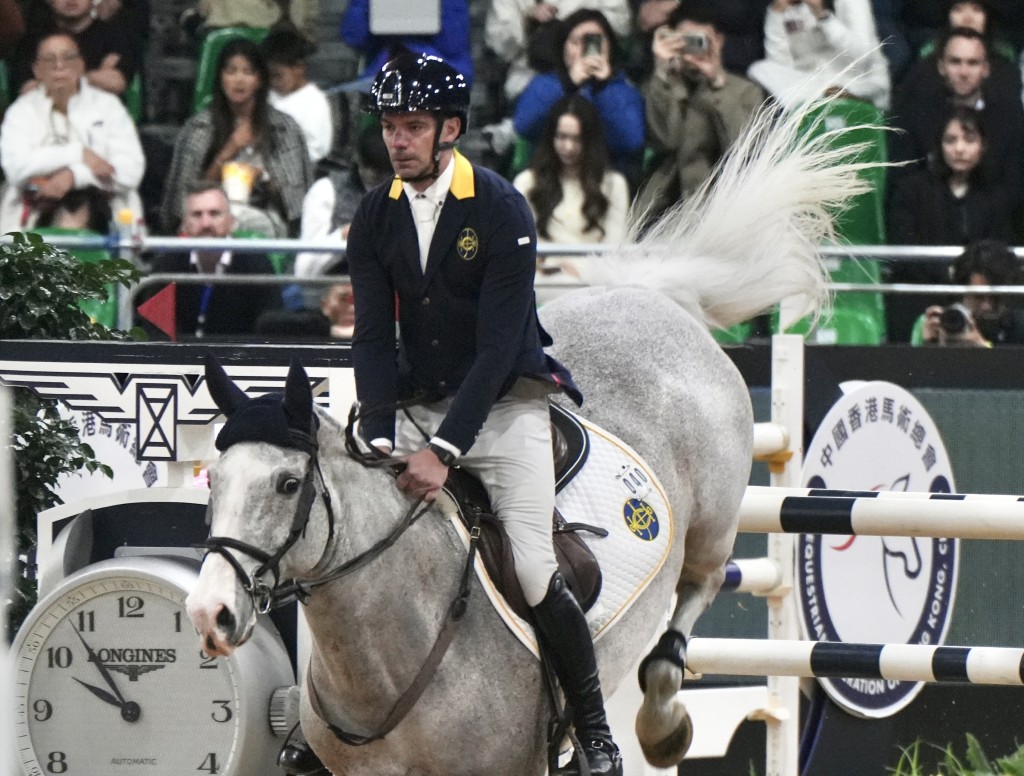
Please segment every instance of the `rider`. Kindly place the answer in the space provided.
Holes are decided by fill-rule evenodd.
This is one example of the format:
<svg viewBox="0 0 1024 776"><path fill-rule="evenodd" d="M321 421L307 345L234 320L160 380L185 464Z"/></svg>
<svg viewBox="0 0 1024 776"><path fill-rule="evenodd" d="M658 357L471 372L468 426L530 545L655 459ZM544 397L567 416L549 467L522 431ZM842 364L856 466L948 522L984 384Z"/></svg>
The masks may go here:
<svg viewBox="0 0 1024 776"><path fill-rule="evenodd" d="M397 416L394 411L368 415L361 421L360 434L381 452L406 454L406 468L396 483L410 495L433 501L455 462L481 479L512 546L518 577L539 634L572 709L576 731L592 774L622 774L621 758L607 724L592 640L584 615L557 568L551 533L555 480L547 396L561 389L578 403L583 401L566 368L542 351L552 341L537 320L533 284L536 261L536 228L526 201L507 181L489 170L474 166L454 148L456 140L465 132L470 89L463 76L440 58L403 52L384 65L373 84L370 97L397 177L366 194L351 224L347 252L356 310L353 355L357 393L362 407L390 406L415 394L428 398ZM579 773L576 756L560 774ZM400 334L396 358L396 298Z"/></svg>

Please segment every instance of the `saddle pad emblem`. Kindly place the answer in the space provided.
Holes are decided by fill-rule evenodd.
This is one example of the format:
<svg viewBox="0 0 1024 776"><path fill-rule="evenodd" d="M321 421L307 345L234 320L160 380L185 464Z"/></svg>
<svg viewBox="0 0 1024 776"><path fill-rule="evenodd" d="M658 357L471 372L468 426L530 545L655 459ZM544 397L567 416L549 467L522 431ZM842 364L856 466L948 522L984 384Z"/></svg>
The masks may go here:
<svg viewBox="0 0 1024 776"><path fill-rule="evenodd" d="M608 536L603 538L581 533L601 566L603 582L599 598L586 615L592 636L597 640L621 619L662 568L672 547L674 536L672 511L663 488L653 472L634 450L612 434L582 418L576 416L589 435L589 451L586 462L558 494L556 501L559 511L567 522L583 522L608 530ZM535 655L539 654L532 626L513 612L486 575L482 560L475 561L477 574L491 603L512 632ZM456 514L450 521L464 543L468 547L468 534Z"/></svg>
<svg viewBox="0 0 1024 776"><path fill-rule="evenodd" d="M645 541L651 541L657 538L659 531L659 524L657 514L650 504L641 499L632 498L626 501L623 507L623 514L627 527L633 535Z"/></svg>
<svg viewBox="0 0 1024 776"><path fill-rule="evenodd" d="M459 258L466 261L470 261L476 258L479 248L479 239L477 234L474 229L467 227L460 232L456 244L456 248Z"/></svg>

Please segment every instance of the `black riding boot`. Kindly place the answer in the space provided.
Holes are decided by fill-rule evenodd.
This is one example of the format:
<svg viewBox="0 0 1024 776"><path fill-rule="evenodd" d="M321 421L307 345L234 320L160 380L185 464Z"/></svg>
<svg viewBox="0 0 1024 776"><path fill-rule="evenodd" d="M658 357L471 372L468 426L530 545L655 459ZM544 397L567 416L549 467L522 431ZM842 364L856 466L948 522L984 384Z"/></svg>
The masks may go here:
<svg viewBox="0 0 1024 776"><path fill-rule="evenodd" d="M549 657L572 712L576 735L582 745L591 774L595 776L622 776L622 761L618 748L613 741L605 713L593 643L583 612L560 573L556 572L552 577L546 596L532 611L542 645ZM566 767L556 771L552 776L577 776L581 771L575 753Z"/></svg>

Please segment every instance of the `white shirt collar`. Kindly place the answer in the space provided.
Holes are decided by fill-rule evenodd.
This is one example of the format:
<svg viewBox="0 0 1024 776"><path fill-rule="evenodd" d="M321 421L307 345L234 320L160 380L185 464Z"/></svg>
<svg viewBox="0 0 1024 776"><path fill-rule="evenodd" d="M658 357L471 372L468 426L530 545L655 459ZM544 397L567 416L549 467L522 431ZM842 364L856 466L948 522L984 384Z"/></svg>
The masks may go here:
<svg viewBox="0 0 1024 776"><path fill-rule="evenodd" d="M403 182L403 190L410 201L420 194L432 201L440 208L443 204L449 192L452 183L454 172L454 153L449 159L448 164L435 181L426 189L422 192L417 191L411 183Z"/></svg>
<svg viewBox="0 0 1024 776"><path fill-rule="evenodd" d="M219 274L225 271L231 265L232 255L230 251L223 251L218 261L216 273ZM198 271L200 269L197 250L190 253L189 263L191 267L195 267Z"/></svg>

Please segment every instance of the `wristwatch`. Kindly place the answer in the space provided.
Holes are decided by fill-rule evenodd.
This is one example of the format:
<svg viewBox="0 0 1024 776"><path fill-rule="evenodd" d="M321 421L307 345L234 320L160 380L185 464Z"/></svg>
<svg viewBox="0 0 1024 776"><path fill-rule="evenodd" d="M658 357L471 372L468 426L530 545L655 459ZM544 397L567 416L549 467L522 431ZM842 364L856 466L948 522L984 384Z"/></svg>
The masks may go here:
<svg viewBox="0 0 1024 776"><path fill-rule="evenodd" d="M449 450L433 442L429 442L426 447L426 448L434 453L443 465L450 467L455 463L457 456Z"/></svg>

